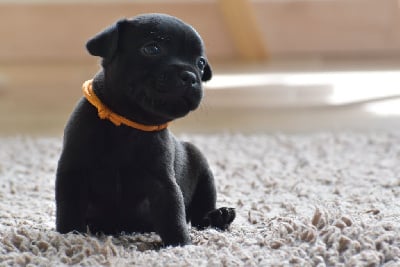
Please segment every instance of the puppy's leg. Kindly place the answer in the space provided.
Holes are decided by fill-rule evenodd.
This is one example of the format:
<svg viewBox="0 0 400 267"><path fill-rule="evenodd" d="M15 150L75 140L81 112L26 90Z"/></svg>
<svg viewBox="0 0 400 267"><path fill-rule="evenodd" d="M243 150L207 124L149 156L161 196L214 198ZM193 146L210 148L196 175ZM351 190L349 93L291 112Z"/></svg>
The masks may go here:
<svg viewBox="0 0 400 267"><path fill-rule="evenodd" d="M184 200L183 199L182 193L178 185L171 178L166 181L156 181L151 183L151 193L149 197L152 221L156 231L161 237L162 240L166 246L171 245L183 245L190 244L191 242L185 218Z"/></svg>
<svg viewBox="0 0 400 267"><path fill-rule="evenodd" d="M214 183L214 179L213 175L209 169L200 176L198 184L190 206L189 213L192 225L200 229L203 229L207 227L212 227L217 228L223 230L227 229L234 219L236 215L234 208L228 208L224 207L216 209L216 192Z"/></svg>
<svg viewBox="0 0 400 267"><path fill-rule="evenodd" d="M86 232L85 215L87 204L87 196L84 191L85 185L84 183L85 179L81 173L57 173L56 184L56 230L61 233L67 233L73 231Z"/></svg>
<svg viewBox="0 0 400 267"><path fill-rule="evenodd" d="M209 222L205 221L205 217L210 211L215 210L216 206L216 192L214 183L214 179L212 174L210 170L200 175L198 183L196 189L192 198L190 206L188 212L188 216L191 222L192 226L199 228L205 228L210 226Z"/></svg>

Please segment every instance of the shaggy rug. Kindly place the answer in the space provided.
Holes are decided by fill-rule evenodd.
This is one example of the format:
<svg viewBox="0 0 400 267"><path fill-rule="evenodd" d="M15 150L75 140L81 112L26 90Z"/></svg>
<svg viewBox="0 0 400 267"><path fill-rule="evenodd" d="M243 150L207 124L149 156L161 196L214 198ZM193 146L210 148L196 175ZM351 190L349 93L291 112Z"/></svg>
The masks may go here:
<svg viewBox="0 0 400 267"><path fill-rule="evenodd" d="M155 233L126 235L120 237L61 234L55 233L54 175L61 144L61 139L39 138L0 138L0 265L60 266L64 265L103 266L335 266L400 266L400 133L325 133L297 135L272 134L268 135L189 135L180 137L196 144L206 154L215 174L218 193L218 206L236 206L237 218L226 233L211 229L203 231L190 230L193 246L159 248L160 239Z"/></svg>

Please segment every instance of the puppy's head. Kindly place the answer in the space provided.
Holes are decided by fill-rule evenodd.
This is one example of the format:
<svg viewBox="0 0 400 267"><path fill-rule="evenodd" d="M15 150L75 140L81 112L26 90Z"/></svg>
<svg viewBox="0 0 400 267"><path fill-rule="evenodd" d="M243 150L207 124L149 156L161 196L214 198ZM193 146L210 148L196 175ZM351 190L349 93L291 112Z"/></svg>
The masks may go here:
<svg viewBox="0 0 400 267"><path fill-rule="evenodd" d="M212 72L205 54L203 42L200 36L191 26L172 16L161 14L147 14L135 17L129 20L123 19L98 34L88 41L86 47L90 54L101 57L105 84L103 94L111 108L144 123L162 123L185 115L198 107L202 97L202 81L211 80Z"/></svg>

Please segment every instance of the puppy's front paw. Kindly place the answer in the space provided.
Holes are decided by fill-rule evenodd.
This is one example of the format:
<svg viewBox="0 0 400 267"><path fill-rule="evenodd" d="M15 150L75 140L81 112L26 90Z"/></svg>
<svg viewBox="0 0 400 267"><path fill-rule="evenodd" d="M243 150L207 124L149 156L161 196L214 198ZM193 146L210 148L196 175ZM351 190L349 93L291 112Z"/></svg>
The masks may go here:
<svg viewBox="0 0 400 267"><path fill-rule="evenodd" d="M236 217L235 209L233 208L222 207L217 209L216 209L209 212L204 218L204 225L212 227L223 230L226 230Z"/></svg>

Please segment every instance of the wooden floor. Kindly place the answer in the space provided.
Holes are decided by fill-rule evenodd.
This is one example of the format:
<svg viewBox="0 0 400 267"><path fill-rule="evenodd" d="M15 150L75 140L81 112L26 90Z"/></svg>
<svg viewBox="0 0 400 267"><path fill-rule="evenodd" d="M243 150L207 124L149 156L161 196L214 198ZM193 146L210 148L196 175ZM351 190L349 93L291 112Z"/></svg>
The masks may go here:
<svg viewBox="0 0 400 267"><path fill-rule="evenodd" d="M179 133L186 132L197 133L234 132L302 132L336 130L400 130L400 87L394 77L400 77L400 60L392 59L375 60L358 61L340 60L287 61L279 60L260 65L215 65L214 70L214 79L206 85L206 95L201 107L186 118L178 120L172 125L173 131ZM61 136L64 125L77 100L81 97L81 83L96 73L98 66L93 62L79 62L72 64L53 63L49 64L8 64L0 66L0 136L21 135L40 135ZM332 99L338 91L343 99Z"/></svg>

